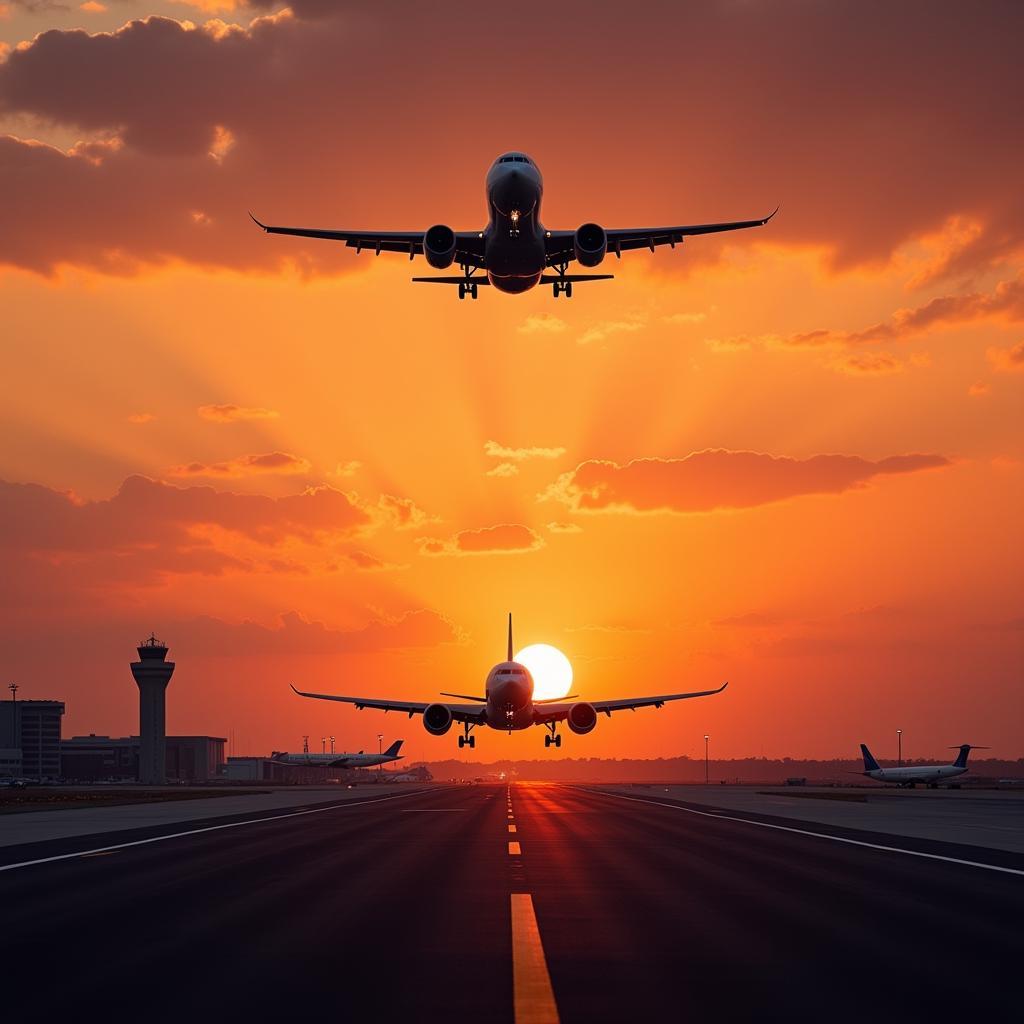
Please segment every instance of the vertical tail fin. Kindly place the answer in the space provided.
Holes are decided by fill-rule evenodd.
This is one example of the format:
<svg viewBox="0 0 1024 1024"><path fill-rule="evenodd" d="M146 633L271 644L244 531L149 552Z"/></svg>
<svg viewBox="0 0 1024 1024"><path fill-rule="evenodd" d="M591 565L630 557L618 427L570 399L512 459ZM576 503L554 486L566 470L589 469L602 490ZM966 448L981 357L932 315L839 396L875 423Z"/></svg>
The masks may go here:
<svg viewBox="0 0 1024 1024"><path fill-rule="evenodd" d="M399 751L404 741L402 740L397 740L383 752L385 756L393 757L397 757Z"/></svg>
<svg viewBox="0 0 1024 1024"><path fill-rule="evenodd" d="M968 744L959 745L959 752L953 766L959 768L966 768L968 756L973 746Z"/></svg>
<svg viewBox="0 0 1024 1024"><path fill-rule="evenodd" d="M507 656L507 661L513 661L513 645L512 622L512 614L510 611L508 618L508 633Z"/></svg>
<svg viewBox="0 0 1024 1024"><path fill-rule="evenodd" d="M865 744L861 743L860 746L863 758L865 772L879 770L880 766Z"/></svg>

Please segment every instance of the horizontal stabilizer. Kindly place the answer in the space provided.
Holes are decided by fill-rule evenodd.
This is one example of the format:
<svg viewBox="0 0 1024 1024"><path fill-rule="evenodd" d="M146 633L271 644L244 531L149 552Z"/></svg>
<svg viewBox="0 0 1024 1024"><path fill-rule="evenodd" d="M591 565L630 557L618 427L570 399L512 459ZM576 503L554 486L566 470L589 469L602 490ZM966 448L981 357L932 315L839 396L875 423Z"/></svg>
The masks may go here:
<svg viewBox="0 0 1024 1024"><path fill-rule="evenodd" d="M563 276L553 275L541 275L540 284L553 284L561 282L578 283L591 281L606 280L614 279L614 275L608 274L596 274L592 275L580 274L568 274Z"/></svg>
<svg viewBox="0 0 1024 1024"><path fill-rule="evenodd" d="M434 283L454 285L468 284L488 286L492 283L485 277L476 277L468 278L464 276L450 276L448 277L415 277L410 280L416 283Z"/></svg>

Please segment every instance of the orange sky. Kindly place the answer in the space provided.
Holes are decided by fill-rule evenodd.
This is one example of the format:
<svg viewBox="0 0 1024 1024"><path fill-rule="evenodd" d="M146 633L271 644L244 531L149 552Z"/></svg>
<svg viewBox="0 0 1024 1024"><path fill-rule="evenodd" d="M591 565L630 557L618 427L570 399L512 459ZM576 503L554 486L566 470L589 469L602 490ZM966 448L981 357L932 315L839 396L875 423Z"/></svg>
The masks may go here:
<svg viewBox="0 0 1024 1024"><path fill-rule="evenodd" d="M787 4L517 4L515 24L479 5L339 4L137 3L56 7L0 2L0 304L3 341L0 538L2 669L29 696L66 698L66 733L135 730L134 643L154 628L179 665L168 697L170 730L235 735L239 752L298 747L302 734L335 734L340 750L405 736L414 758L455 756L455 733L434 740L416 722L296 699L286 685L409 699L476 690L503 650L504 614L516 613L518 643L552 642L571 658L580 695L597 698L732 685L722 697L604 720L590 737L566 736L562 756L697 756L709 731L718 755L850 756L862 740L885 750L901 726L909 756L940 755L949 743L987 743L996 757L1021 757L1024 602L1020 512L1024 502L1024 209L1020 201L1019 7L939 5ZM483 226L483 174L498 152L526 149L546 174L545 223L562 229L592 218L610 227L779 215L767 228L611 262L616 278L554 302L548 290L460 303L452 292L409 285L408 261L258 233L245 210L275 222L389 229ZM481 735L473 757L543 756L541 732Z"/></svg>

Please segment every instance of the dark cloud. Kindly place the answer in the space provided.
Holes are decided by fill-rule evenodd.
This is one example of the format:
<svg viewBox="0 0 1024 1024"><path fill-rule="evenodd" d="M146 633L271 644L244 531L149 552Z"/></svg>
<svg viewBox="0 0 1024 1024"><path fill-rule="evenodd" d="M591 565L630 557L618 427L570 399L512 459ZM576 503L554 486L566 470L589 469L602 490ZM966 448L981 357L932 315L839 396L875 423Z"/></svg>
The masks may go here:
<svg viewBox="0 0 1024 1024"><path fill-rule="evenodd" d="M957 3L823 4L650 3L640 19L629 8L572 1L519 5L517 24L544 24L544 45L517 47L514 76L507 61L493 59L495 39L508 39L508 13L498 6L401 2L361 5L295 0L292 14L276 13L236 28L217 21L196 28L155 16L110 33L46 31L0 61L0 112L79 132L92 141L70 153L8 137L0 143L0 193L20 199L6 214L0 261L48 273L65 262L119 274L177 259L205 266L271 270L289 262L305 273L331 273L354 266L354 255L327 244L259 236L243 214L250 205L273 220L417 228L442 219L469 228L480 224L479 181L490 158L514 143L531 149L546 169L553 223L685 220L757 215L781 200L784 209L768 230L742 238L825 247L838 267L883 260L906 239L941 231L954 216L978 227L932 270L938 276L974 271L1020 251L1024 237L1024 203L1009 167L1020 166L1024 139L1019 131L1019 50L1024 8L1008 1L985 4L966 17ZM479 116L468 133L456 97L471 83L474 94L533 114L518 120L513 141L507 117ZM571 133L548 98L554 54L560 80L585 86L589 102L574 107ZM713 259L722 241L708 238L684 247L692 259Z"/></svg>
<svg viewBox="0 0 1024 1024"><path fill-rule="evenodd" d="M560 478L544 496L560 500L577 512L667 512L688 513L753 507L803 495L837 493L864 485L879 475L907 473L948 465L949 460L939 455L911 454L870 461L854 455L818 455L802 460L753 452L707 450L678 459L644 458L622 465L608 461L588 460Z"/></svg>
<svg viewBox="0 0 1024 1024"><path fill-rule="evenodd" d="M0 548L21 553L43 555L147 552L153 565L165 560L179 567L183 558L222 558L197 531L211 526L268 547L293 537L306 542L349 537L372 525L372 515L352 497L324 485L281 498L217 491L210 487L178 487L139 476L129 477L111 499L79 501L69 494L38 485L0 482Z"/></svg>

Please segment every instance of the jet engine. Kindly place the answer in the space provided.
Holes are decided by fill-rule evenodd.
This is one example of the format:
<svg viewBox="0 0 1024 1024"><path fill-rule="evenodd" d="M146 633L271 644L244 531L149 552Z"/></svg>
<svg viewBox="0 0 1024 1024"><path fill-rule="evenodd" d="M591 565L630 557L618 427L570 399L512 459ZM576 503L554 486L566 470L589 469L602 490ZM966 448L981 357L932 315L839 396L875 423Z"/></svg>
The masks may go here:
<svg viewBox="0 0 1024 1024"><path fill-rule="evenodd" d="M425 256L430 266L436 269L444 269L450 266L454 261L456 249L456 236L454 231L446 225L439 224L431 227L425 232L423 243Z"/></svg>
<svg viewBox="0 0 1024 1024"><path fill-rule="evenodd" d="M448 706L438 703L433 703L426 708L423 714L423 723L426 730L433 735L438 736L443 735L449 731L453 722L453 714Z"/></svg>
<svg viewBox="0 0 1024 1024"><path fill-rule="evenodd" d="M567 725L574 734L586 734L592 731L596 725L597 719L597 713L592 704L584 702L580 702L572 705L567 715Z"/></svg>
<svg viewBox="0 0 1024 1024"><path fill-rule="evenodd" d="M579 227L574 234L574 250L576 259L583 267L597 267L603 260L607 251L607 236L605 230L599 225L595 223L586 223Z"/></svg>

